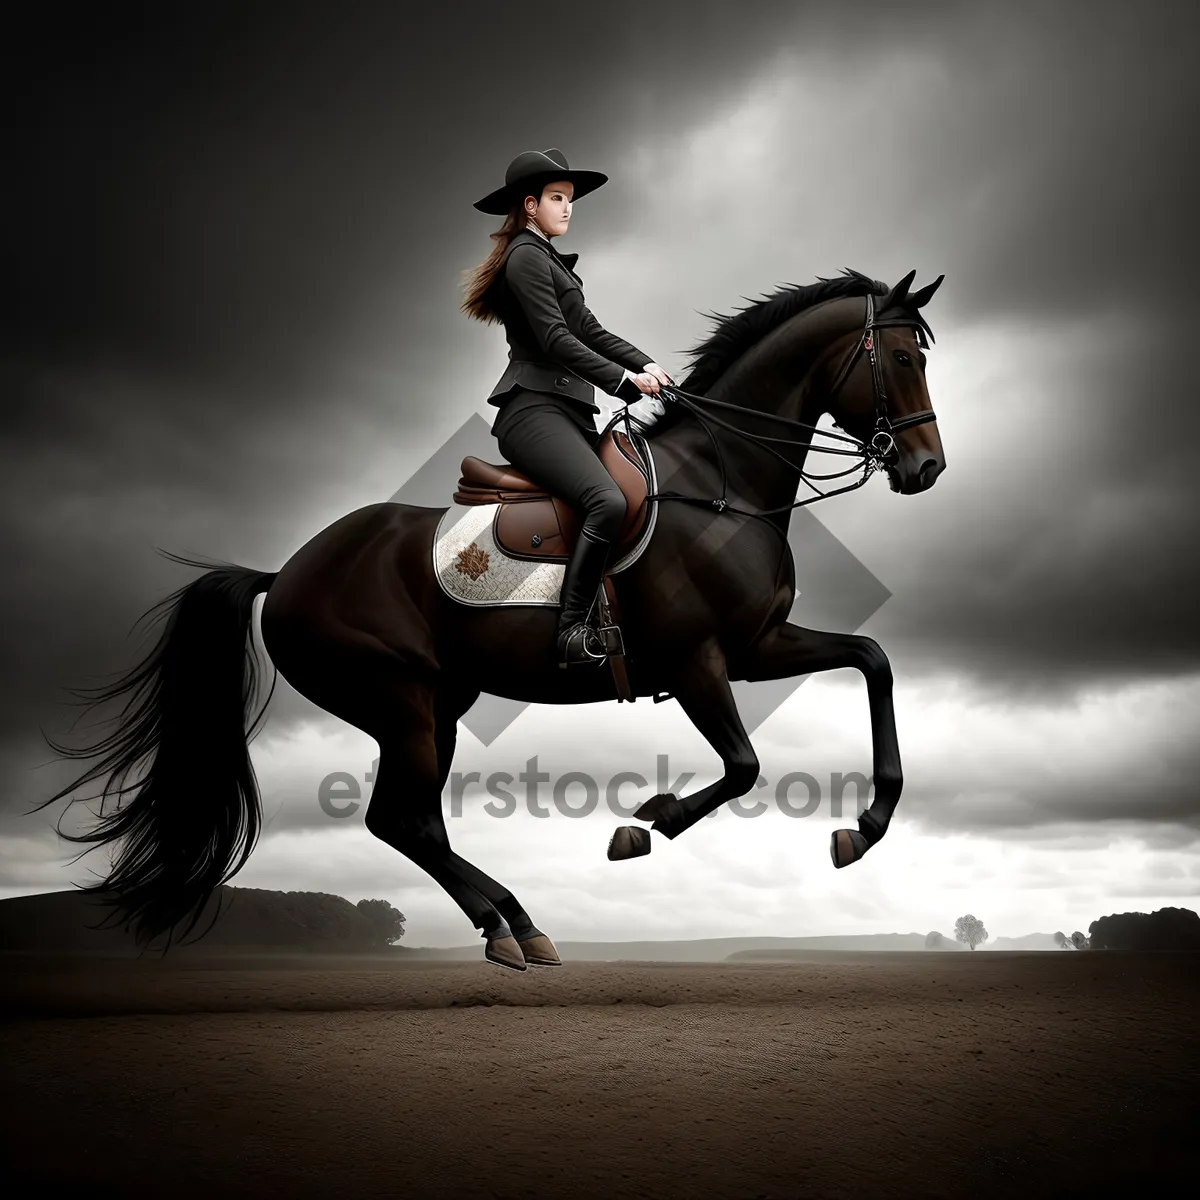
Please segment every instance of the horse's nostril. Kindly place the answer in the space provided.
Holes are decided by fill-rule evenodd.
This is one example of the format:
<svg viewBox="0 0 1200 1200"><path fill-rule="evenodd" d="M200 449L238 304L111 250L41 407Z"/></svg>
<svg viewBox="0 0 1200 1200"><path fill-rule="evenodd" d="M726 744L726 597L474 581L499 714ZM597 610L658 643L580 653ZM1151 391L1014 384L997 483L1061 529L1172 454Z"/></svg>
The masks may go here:
<svg viewBox="0 0 1200 1200"><path fill-rule="evenodd" d="M918 474L923 485L927 486L931 485L941 471L943 466L937 459L932 457L927 459L923 462Z"/></svg>

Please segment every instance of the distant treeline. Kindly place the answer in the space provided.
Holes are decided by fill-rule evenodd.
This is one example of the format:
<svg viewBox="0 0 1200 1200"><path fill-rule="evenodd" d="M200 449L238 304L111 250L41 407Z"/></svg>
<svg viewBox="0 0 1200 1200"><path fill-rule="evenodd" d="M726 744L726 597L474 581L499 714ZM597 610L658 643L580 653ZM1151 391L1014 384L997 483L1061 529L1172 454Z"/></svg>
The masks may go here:
<svg viewBox="0 0 1200 1200"><path fill-rule="evenodd" d="M183 940L172 941L172 954L281 950L294 951L368 951L391 948L404 934L404 916L385 900L361 900L357 905L340 896L324 893L237 888L224 885L210 898L195 929ZM0 951L99 954L125 956L139 953L132 934L113 920L114 913L103 894L89 894L79 890L0 900ZM159 939L150 950L163 949L166 939Z"/></svg>
<svg viewBox="0 0 1200 1200"><path fill-rule="evenodd" d="M1090 949L1153 951L1200 951L1200 915L1193 911L1181 908L1164 908L1149 914L1133 912L1104 916L1090 925Z"/></svg>

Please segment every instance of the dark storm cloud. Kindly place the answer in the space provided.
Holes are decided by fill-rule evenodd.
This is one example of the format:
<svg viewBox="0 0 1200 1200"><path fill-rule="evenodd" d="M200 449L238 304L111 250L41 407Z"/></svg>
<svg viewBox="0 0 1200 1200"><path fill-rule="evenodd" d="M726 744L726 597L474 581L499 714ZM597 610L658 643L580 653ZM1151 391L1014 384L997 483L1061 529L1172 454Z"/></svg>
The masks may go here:
<svg viewBox="0 0 1200 1200"><path fill-rule="evenodd" d="M326 360L375 320L412 337L434 297L453 287L450 239L465 247L463 201L494 187L515 147L557 136L586 156L616 142L637 119L664 122L714 98L763 51L792 6L764 3L737 15L724 5L570 7L560 20L536 20L521 5L465 4L415 14L407 7L304 6L143 14L124 23L99 12L79 26L19 42L24 126L15 210L22 236L13 246L23 304L4 335L16 349L90 347L177 362L191 371L262 366L273 375L296 357Z"/></svg>
<svg viewBox="0 0 1200 1200"><path fill-rule="evenodd" d="M1154 331L1133 357L1079 368L1095 402L1084 463L1064 453L1067 478L1144 479L1164 501L1149 532L1065 555L1018 593L999 587L968 604L990 549L1023 553L1011 538L959 539L932 563L938 582L917 603L901 587L880 617L925 663L981 671L1047 662L1056 677L1194 668L1197 642L1176 587L1181 551L1197 533L1190 449L1197 422L1185 347L1191 326L1188 154L1196 96L1186 7L968 5L622 4L568 7L556 21L522 6L468 5L430 9L218 9L122 18L110 7L78 24L11 37L5 79L24 122L14 145L5 246L10 313L1 330L6 427L4 542L11 563L3 606L4 722L22 749L57 688L130 664L122 636L147 606L192 575L152 555L152 545L272 569L320 526L307 523L389 436L398 441L458 425L453 407L499 360L457 311L458 272L483 258L490 221L469 209L520 148L562 145L572 162L608 170L610 201L588 218L594 245L627 230L646 180L624 170L634 141L687 126L748 87L782 47L822 61L832 97L851 97L885 55L911 54L912 84L891 99L906 139L896 167L858 196L864 258L897 241L931 275L954 263L938 304L964 322L1021 312L1047 320L1118 304L1134 329ZM831 211L842 206L840 162L798 163ZM1171 430L1157 465L1128 460L1124 447L1146 427ZM310 709L282 683L271 711L275 729ZM843 148L846 161L872 157L875 125L869 118ZM1096 596L1095 573L1116 555L1125 565L1116 586ZM780 263L777 278L810 279L807 264ZM1070 548L1076 529L1064 513L1060 538ZM350 508L391 493L357 495Z"/></svg>
<svg viewBox="0 0 1200 1200"><path fill-rule="evenodd" d="M902 500L878 508L878 554L870 553L868 534L854 542L894 593L869 626L904 672L953 672L981 686L1001 689L1015 700L1153 676L1186 676L1200 667L1200 642L1192 600L1200 583L1193 547L1200 543L1200 487L1192 461L1194 398L1178 353L1188 334L1166 317L1160 330L1102 321L1079 344L1080 363L1044 368L1038 385L1046 407L1004 406L1008 396L936 395L950 468L939 484L958 508L937 510L932 492L927 507L901 508ZM953 430L975 419L961 409L989 405L984 426L973 433L982 445L969 462L955 462ZM994 344L996 354L1024 354L1021 338Z"/></svg>
<svg viewBox="0 0 1200 1200"><path fill-rule="evenodd" d="M1195 7L1165 3L1138 10L1119 4L1079 10L1068 5L1044 6L1035 35L1005 7L978 22L947 22L954 48L946 55L960 101L938 121L926 166L930 179L950 183L945 207L936 207L941 234L955 247L961 278L946 281L959 320L1012 316L1048 329L1082 320L1095 323L1043 414L988 423L995 437L985 490L996 499L958 538L922 546L924 586L900 587L877 628L900 639L905 657L926 667L949 666L1022 695L1117 677L1187 674L1200 667L1200 642L1189 599L1200 585L1193 547L1200 543L1200 484L1193 463L1200 413L1187 347L1200 317L1195 290L1194 168L1188 151L1200 113ZM1026 342L1015 338L995 350L1019 377ZM947 397L945 405L986 406L995 396Z"/></svg>
<svg viewBox="0 0 1200 1200"><path fill-rule="evenodd" d="M1183 290L1180 256L1187 236L1189 156L1183 151L1197 97L1187 8L1164 3L1139 13L1126 5L897 5L693 4L572 6L552 23L534 21L522 7L456 5L413 22L407 10L306 8L223 12L212 7L123 23L106 12L91 24L14 44L24 115L9 228L21 231L7 251L21 299L2 335L10 349L98 350L179 362L191 372L258 367L274 379L292 363L349 350L366 328L410 329L453 284L447 260L475 261L480 237L466 228L460 199L493 185L514 146L558 135L579 156L609 163L613 201L594 215L598 235L628 224L630 198L648 182L619 170L632 138L716 108L780 48L794 46L866 82L880 56L912 49L913 79L891 106L906 121L911 177L879 180L880 225L913 203L965 263L971 305L1067 306L1138 288ZM817 187L839 190L843 167L826 162L803 165ZM923 107L930 74L945 74L954 104ZM869 119L846 159L870 156L873 122Z"/></svg>
<svg viewBox="0 0 1200 1200"><path fill-rule="evenodd" d="M1194 37L1200 23L1191 4L1165 3L1141 8L1113 3L1093 5L961 6L931 29L932 75L944 77L953 102L934 111L906 109L904 95L895 98L900 113L911 117L912 177L897 186L901 203L919 191L968 284L959 294L974 309L1036 315L1102 308L1115 301L1142 312L1193 295L1191 272L1197 264L1191 217L1192 164L1186 150L1200 106ZM884 202L893 180L882 180Z"/></svg>

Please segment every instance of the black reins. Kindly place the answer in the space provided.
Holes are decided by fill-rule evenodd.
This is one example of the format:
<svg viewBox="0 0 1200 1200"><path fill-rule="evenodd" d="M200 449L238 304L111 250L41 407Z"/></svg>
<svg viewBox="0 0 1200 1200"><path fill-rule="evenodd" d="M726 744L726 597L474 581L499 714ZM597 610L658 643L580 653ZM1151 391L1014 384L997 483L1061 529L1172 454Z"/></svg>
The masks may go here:
<svg viewBox="0 0 1200 1200"><path fill-rule="evenodd" d="M885 467L896 456L895 435L907 429L937 420L932 409L893 420L887 415L887 395L882 366L876 344L875 331L889 327L916 327L919 344L925 344L921 329L909 317L877 321L873 294L866 294L866 316L859 339L842 364L829 391L829 400L835 399L864 351L868 354L871 367L876 421L869 441L823 429L814 425L685 391L673 385L660 387L661 394L696 417L712 441L721 475L721 496L713 500L672 492L648 493L646 500L675 500L709 506L719 513L729 512L763 519L862 487L874 472ZM778 443L815 452L854 457L863 460L843 471L815 475L799 468L800 479L816 494L800 501L755 513L729 504L727 497L727 473L720 445L711 427L716 424L762 447L794 471L797 466L767 443ZM724 409L849 443L851 448L812 445L811 439L779 437L751 433L702 410L706 407ZM821 491L813 482L842 478L860 469L863 477L843 487ZM622 421L630 438L628 405L613 417L600 435Z"/></svg>

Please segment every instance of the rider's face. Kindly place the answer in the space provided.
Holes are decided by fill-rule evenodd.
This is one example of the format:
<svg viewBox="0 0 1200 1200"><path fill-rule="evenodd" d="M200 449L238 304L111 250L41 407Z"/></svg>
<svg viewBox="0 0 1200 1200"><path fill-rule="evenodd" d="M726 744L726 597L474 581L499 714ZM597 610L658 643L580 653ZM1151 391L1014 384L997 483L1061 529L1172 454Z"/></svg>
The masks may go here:
<svg viewBox="0 0 1200 1200"><path fill-rule="evenodd" d="M548 237L559 236L567 231L571 214L574 185L568 181L558 181L548 185L543 189L540 202L535 202L532 196L526 198L525 203L526 214L534 218L541 229Z"/></svg>

